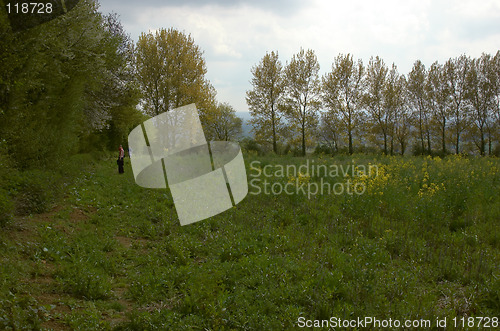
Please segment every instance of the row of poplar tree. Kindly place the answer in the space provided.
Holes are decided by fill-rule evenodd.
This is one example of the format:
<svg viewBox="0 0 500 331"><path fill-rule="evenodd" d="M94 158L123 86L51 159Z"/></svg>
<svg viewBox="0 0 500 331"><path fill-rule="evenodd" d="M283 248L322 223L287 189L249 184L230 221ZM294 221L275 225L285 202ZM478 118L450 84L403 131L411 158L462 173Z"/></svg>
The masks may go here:
<svg viewBox="0 0 500 331"><path fill-rule="evenodd" d="M99 10L99 2L92 0L81 0L71 11L51 21L24 31L15 32L11 27L6 13L2 10L0 16L0 165L4 166L6 159L11 166L21 169L51 165L73 154L101 149L117 150L119 144L126 145L129 131L149 117L195 101L199 108L208 139L226 140L236 135L241 128L241 120L235 116L235 111L230 105L217 102L215 89L205 77L206 67L202 52L190 36L173 29L165 29L143 34L135 44L127 34L115 14L104 15Z"/></svg>
<svg viewBox="0 0 500 331"><path fill-rule="evenodd" d="M302 49L284 66L276 52L267 53L252 69L252 89L247 92L247 102L252 117L251 121L257 142L268 146L277 154L285 144L300 146L303 155L308 147L318 142L334 151L342 148L351 154L358 148L374 146L386 154L405 153L411 145L415 154L438 154L473 152L483 155L494 153L499 148L500 134L500 51L494 55L484 54L478 58L471 58L465 55L450 59L443 64L435 62L427 69L419 59L415 62L410 72L406 75L399 73L396 64L388 67L380 57L372 57L366 66L361 59L354 60L352 55L339 54L334 60L330 71L320 78L319 71L320 67L314 51Z"/></svg>

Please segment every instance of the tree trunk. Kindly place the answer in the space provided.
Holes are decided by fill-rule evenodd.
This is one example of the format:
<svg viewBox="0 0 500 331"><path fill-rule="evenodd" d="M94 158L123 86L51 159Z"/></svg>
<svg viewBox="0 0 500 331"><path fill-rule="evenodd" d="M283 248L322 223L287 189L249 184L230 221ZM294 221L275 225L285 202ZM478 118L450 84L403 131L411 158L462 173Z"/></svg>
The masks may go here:
<svg viewBox="0 0 500 331"><path fill-rule="evenodd" d="M421 153L424 154L425 152L424 136L422 120L422 115L420 110L419 119L419 128L421 144Z"/></svg>
<svg viewBox="0 0 500 331"><path fill-rule="evenodd" d="M272 124L273 142L273 151L276 155L277 153L277 147L276 136L275 119L274 105L271 106L272 118Z"/></svg>
<svg viewBox="0 0 500 331"><path fill-rule="evenodd" d="M485 155L485 147L486 143L485 142L483 129L481 127L480 132L480 137L481 135L480 142L480 155L483 156Z"/></svg>
<svg viewBox="0 0 500 331"><path fill-rule="evenodd" d="M306 156L306 151L305 134L305 123L302 123L302 152L303 156Z"/></svg>
<svg viewBox="0 0 500 331"><path fill-rule="evenodd" d="M431 149L431 143L430 134L431 133L427 132L427 146L428 150L427 151L428 155L431 155L432 154Z"/></svg>
<svg viewBox="0 0 500 331"><path fill-rule="evenodd" d="M390 147L390 155L392 156L394 152L394 138L395 137L391 136Z"/></svg>
<svg viewBox="0 0 500 331"><path fill-rule="evenodd" d="M492 156L492 134L489 128L488 130L488 155Z"/></svg>
<svg viewBox="0 0 500 331"><path fill-rule="evenodd" d="M352 131L350 128L348 133L349 137L349 154L352 155L353 153L353 146L352 135Z"/></svg>
<svg viewBox="0 0 500 331"><path fill-rule="evenodd" d="M352 126L351 113L349 109L348 124L348 132L349 154L351 155L353 154L353 150L352 133Z"/></svg>
<svg viewBox="0 0 500 331"><path fill-rule="evenodd" d="M384 131L383 135L384 137L384 153L385 155L389 154L387 152L387 135Z"/></svg>
<svg viewBox="0 0 500 331"><path fill-rule="evenodd" d="M445 134L446 122L444 119L442 129L442 153L444 157L446 154L446 149Z"/></svg>

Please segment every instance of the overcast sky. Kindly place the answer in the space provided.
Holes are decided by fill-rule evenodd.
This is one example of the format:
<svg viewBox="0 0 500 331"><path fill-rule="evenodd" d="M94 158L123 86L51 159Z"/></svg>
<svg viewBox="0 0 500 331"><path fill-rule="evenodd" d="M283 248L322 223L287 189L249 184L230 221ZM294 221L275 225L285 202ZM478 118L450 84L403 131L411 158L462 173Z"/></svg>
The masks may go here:
<svg viewBox="0 0 500 331"><path fill-rule="evenodd" d="M216 89L218 101L230 103L237 111L248 111L245 99L245 92L250 89L251 67L259 62L266 52L277 51L283 64L302 48L315 50L321 67L321 74L330 71L334 57L341 53L350 53L368 63L369 57L379 55L389 67L394 61L401 73L408 74L415 60L420 59L427 67L436 60L441 62L464 53L476 58L483 52L494 54L500 49L500 0L456 0L452 1L408 0L380 0L376 1L348 0L342 1L300 0L216 0L212 1L192 0L100 0L102 13L117 12L128 34L136 41L141 33L156 29L173 27L190 34L203 51L207 65L207 77Z"/></svg>

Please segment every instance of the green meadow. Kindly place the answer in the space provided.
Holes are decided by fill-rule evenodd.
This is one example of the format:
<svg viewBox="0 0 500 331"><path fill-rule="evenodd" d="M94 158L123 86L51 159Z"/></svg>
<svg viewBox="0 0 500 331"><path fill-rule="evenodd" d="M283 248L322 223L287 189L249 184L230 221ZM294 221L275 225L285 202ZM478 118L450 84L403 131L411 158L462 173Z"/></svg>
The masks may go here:
<svg viewBox="0 0 500 331"><path fill-rule="evenodd" d="M118 175L114 157L78 155L68 160L68 166L55 170L9 173L1 172L1 180L11 186L4 189L17 195L1 201L0 254L0 329L157 330L274 330L299 328L299 317L306 320L355 319L370 316L378 319L427 320L480 317L499 318L500 309L500 159L450 156L444 158L368 155L336 156L318 155L309 157L309 164L341 167L353 166L357 171L333 176L329 173L305 171L306 157L245 155L248 179L253 181L246 198L231 209L209 219L180 227L170 191L143 188L136 186L128 158L124 175ZM257 187L264 188L264 180L277 192L279 186L315 188L318 183L331 188L349 182L365 189L361 194L336 191L322 194L305 194L301 191L258 193ZM263 171L277 168L293 164L301 172L284 174ZM369 165L376 166L378 172L369 174L360 170Z"/></svg>

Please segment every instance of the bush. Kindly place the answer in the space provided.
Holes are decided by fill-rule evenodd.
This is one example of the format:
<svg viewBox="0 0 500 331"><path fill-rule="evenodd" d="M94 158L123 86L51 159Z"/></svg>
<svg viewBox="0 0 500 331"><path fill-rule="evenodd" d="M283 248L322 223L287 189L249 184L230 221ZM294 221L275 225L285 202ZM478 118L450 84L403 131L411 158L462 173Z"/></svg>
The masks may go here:
<svg viewBox="0 0 500 331"><path fill-rule="evenodd" d="M18 171L13 168L13 163L6 153L4 149L4 145L0 141L0 227L4 226L11 220L14 210L14 203L10 192L15 186L16 179L18 176Z"/></svg>
<svg viewBox="0 0 500 331"><path fill-rule="evenodd" d="M425 155L427 154L427 152L424 148L423 150L420 142L415 142L412 146L411 151L412 155L416 156Z"/></svg>
<svg viewBox="0 0 500 331"><path fill-rule="evenodd" d="M11 220L14 209L14 204L9 194L6 190L0 188L0 227L4 226Z"/></svg>
<svg viewBox="0 0 500 331"><path fill-rule="evenodd" d="M28 296L17 296L9 292L6 297L0 298L0 329L5 330L41 330L41 323L46 319L47 311L43 306L39 306L36 300Z"/></svg>
<svg viewBox="0 0 500 331"><path fill-rule="evenodd" d="M20 171L15 168L11 160L4 154L0 153L0 226L4 226L12 217L13 214L22 216L46 212L50 209L51 205L76 174L80 173L83 167L92 165L99 159L103 159L106 153L102 152L91 154L78 154L67 158L49 168L43 170L35 169Z"/></svg>
<svg viewBox="0 0 500 331"><path fill-rule="evenodd" d="M323 144L318 144L315 149L314 152L315 155L324 154L334 154L334 152L332 148L327 145Z"/></svg>
<svg viewBox="0 0 500 331"><path fill-rule="evenodd" d="M498 157L500 157L500 143L497 143L495 147L492 152L492 155Z"/></svg>
<svg viewBox="0 0 500 331"><path fill-rule="evenodd" d="M263 153L262 148L257 142L257 141L251 138L245 137L246 138L242 139L240 143L242 148L246 150L247 151L254 151L258 153L259 155Z"/></svg>
<svg viewBox="0 0 500 331"><path fill-rule="evenodd" d="M53 179L50 173L40 171L26 171L21 174L20 179L17 185L16 204L15 208L18 215L27 215L35 213L42 213L48 210L55 195L56 188L54 182L50 183L49 180Z"/></svg>

